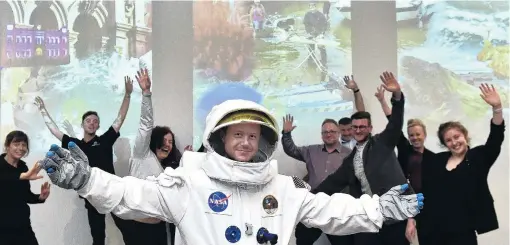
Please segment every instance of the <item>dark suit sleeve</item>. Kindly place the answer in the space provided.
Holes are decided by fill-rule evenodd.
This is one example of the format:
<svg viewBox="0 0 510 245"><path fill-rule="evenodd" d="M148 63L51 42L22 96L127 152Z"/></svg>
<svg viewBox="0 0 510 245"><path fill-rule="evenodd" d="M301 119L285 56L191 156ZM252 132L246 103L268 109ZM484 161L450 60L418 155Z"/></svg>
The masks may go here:
<svg viewBox="0 0 510 245"><path fill-rule="evenodd" d="M35 204L44 203L44 201L41 201L39 198L40 195L38 194L34 194L31 190L29 181L23 181L24 189L26 190L25 193L25 199L28 204Z"/></svg>
<svg viewBox="0 0 510 245"><path fill-rule="evenodd" d="M30 182L27 180L20 180L20 184L22 185L22 189L24 190L24 196L26 203L31 204L35 204L42 203L45 201L41 201L39 198L39 195L35 194L31 191ZM26 172L28 171L28 167L25 165L24 164L21 170L24 172Z"/></svg>
<svg viewBox="0 0 510 245"><path fill-rule="evenodd" d="M303 224L302 223L298 223L295 230L296 244L312 244L316 241L318 240L322 233L321 229L315 228L308 228Z"/></svg>
<svg viewBox="0 0 510 245"><path fill-rule="evenodd" d="M393 150L397 145L400 139L400 135L402 134L402 130L404 118L404 108L405 100L403 92L401 98L398 102L393 98L391 99L392 107L392 112L386 127L379 135L379 140L385 144L388 148Z"/></svg>
<svg viewBox="0 0 510 245"><path fill-rule="evenodd" d="M322 192L328 195L332 195L335 193L341 193L344 189L344 188L348 186L349 183L348 174L349 171L347 167L349 165L344 163L334 173L330 175L317 187L314 190L310 191L314 194L318 194L316 193Z"/></svg>
<svg viewBox="0 0 510 245"><path fill-rule="evenodd" d="M489 169L496 161L501 151L501 146L504 140L505 124L504 120L501 125L494 124L491 119L490 128L490 132L487 140L485 144L481 146L483 153L484 162Z"/></svg>
<svg viewBox="0 0 510 245"><path fill-rule="evenodd" d="M111 126L104 134L100 136L101 144L105 143L106 144L112 147L115 142L120 136L120 132L116 132L114 128Z"/></svg>
<svg viewBox="0 0 510 245"><path fill-rule="evenodd" d="M398 155L399 163L405 175L407 174L407 170L406 161L403 161L403 159L406 159L409 154L410 150L410 145L409 141L405 136L403 131L401 131L398 141L396 146L398 151ZM386 115L387 119L390 120L391 116L392 115Z"/></svg>

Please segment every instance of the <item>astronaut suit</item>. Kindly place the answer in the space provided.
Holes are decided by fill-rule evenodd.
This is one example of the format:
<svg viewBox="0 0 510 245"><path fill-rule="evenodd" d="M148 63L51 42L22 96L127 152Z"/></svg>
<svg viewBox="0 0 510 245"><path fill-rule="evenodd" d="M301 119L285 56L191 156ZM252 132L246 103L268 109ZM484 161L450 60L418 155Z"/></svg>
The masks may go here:
<svg viewBox="0 0 510 245"><path fill-rule="evenodd" d="M325 234L344 235L363 232L378 232L384 222L394 220L405 220L418 214L423 204L423 194L401 195L407 186L396 186L380 197L364 195L357 199L349 195L340 193L329 196L322 193L312 194L295 178L278 174L276 168L270 163L278 142L278 124L267 109L256 103L243 100L228 100L214 107L207 117L203 141L206 151L204 156L199 168L168 168L157 177L152 176L145 180L129 176L122 178L89 166L87 156L71 141L68 150L52 145L44 160L40 162L54 184L66 189L74 189L101 213L112 213L124 219L141 220L147 218L154 218L176 224L182 243L192 245L210 245L236 243L241 244L288 244L297 223L301 222L307 226L320 228ZM190 157L184 160L199 159Z"/></svg>

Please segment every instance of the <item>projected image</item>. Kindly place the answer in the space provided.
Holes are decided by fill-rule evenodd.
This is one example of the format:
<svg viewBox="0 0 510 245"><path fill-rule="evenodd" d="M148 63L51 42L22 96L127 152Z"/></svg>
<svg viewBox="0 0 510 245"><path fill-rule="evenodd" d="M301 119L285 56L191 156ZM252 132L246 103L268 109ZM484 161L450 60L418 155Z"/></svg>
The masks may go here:
<svg viewBox="0 0 510 245"><path fill-rule="evenodd" d="M482 83L490 83L500 90L504 107L508 107L509 49L508 43L510 14L508 1L408 1L415 8L407 8L397 9L399 51L399 74L407 95L409 106L406 115L410 117L417 117L427 120L426 124L434 128L439 123L445 120L460 120L472 128L477 126L486 127L487 121L491 114L490 109L480 98L478 86Z"/></svg>
<svg viewBox="0 0 510 245"><path fill-rule="evenodd" d="M339 77L351 74L351 45L350 28L344 23L345 15L332 6L330 2L252 1L234 1L198 1L194 3L194 117L195 146L199 144L203 130L206 116L212 107L228 99L244 99L254 101L270 108L279 119L288 113L292 114L300 127L319 128L325 118L338 119L351 113L353 108L352 93L346 90ZM321 140L318 133L317 139L312 137L312 141ZM310 136L305 137L310 144Z"/></svg>
<svg viewBox="0 0 510 245"><path fill-rule="evenodd" d="M152 23L151 1L0 1L1 130L1 140L10 130L18 129L27 132L31 139L31 151L57 141L47 128L37 107L34 103L37 96L41 97L51 116L63 132L80 138L82 136L81 119L82 114L89 110L97 111L101 120L99 134L107 130L117 116L125 91L124 76L128 75L133 79L136 71L141 67L146 67L151 71L152 63L151 43ZM123 137L133 139L138 128L140 109L140 91L135 81L135 91L132 95L130 110L121 132Z"/></svg>

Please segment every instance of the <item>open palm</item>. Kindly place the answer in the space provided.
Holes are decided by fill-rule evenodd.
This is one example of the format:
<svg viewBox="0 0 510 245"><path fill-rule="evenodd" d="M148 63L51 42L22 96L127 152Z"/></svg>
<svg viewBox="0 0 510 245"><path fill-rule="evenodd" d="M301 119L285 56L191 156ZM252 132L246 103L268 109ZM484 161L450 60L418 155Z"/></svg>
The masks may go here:
<svg viewBox="0 0 510 245"><path fill-rule="evenodd" d="M480 95L485 102L493 107L497 107L501 106L501 100L499 95L497 91L494 87L493 85L483 84L482 83L479 87L481 91L481 95Z"/></svg>
<svg viewBox="0 0 510 245"><path fill-rule="evenodd" d="M146 68L144 69L140 69L135 77L140 86L141 90L145 92L150 91L151 83L150 77L147 69Z"/></svg>
<svg viewBox="0 0 510 245"><path fill-rule="evenodd" d="M287 114L283 119L283 131L286 132L290 132L296 128L297 127L293 125L293 117L289 114Z"/></svg>
<svg viewBox="0 0 510 245"><path fill-rule="evenodd" d="M383 72L382 76L381 74L380 77L380 78L383 83L382 85L387 91L392 92L397 92L401 91L400 85L399 84L393 73L389 72Z"/></svg>
<svg viewBox="0 0 510 245"><path fill-rule="evenodd" d="M47 199L49 197L50 193L50 184L47 182L46 182L42 185L41 186L41 193L40 191L39 199L43 201Z"/></svg>
<svg viewBox="0 0 510 245"><path fill-rule="evenodd" d="M35 163L33 167L26 172L25 172L20 175L20 179L25 180L35 180L43 178L43 176L40 176L39 173L41 169L41 168L39 163Z"/></svg>

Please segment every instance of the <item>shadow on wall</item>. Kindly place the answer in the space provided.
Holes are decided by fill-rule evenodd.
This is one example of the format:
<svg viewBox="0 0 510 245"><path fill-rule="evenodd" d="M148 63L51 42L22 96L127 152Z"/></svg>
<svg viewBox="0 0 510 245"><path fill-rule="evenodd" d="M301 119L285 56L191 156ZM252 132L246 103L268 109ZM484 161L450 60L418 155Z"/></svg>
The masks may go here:
<svg viewBox="0 0 510 245"><path fill-rule="evenodd" d="M118 138L113 146L114 152L114 156L116 157L116 161L114 163L114 167L116 175L121 177L128 176L129 174L129 160L132 154L131 149L132 149L131 144L129 139L124 137L119 137L121 138Z"/></svg>
<svg viewBox="0 0 510 245"><path fill-rule="evenodd" d="M63 243L65 244L84 245L92 243L92 239L90 234L90 230L88 224L88 220L85 207L84 209L84 200L80 199L76 193L75 197L71 198L73 203L71 204L74 208L71 213L72 213L71 217L64 227L63 232ZM62 200L60 197L58 200Z"/></svg>

